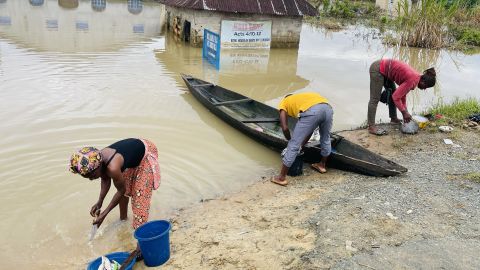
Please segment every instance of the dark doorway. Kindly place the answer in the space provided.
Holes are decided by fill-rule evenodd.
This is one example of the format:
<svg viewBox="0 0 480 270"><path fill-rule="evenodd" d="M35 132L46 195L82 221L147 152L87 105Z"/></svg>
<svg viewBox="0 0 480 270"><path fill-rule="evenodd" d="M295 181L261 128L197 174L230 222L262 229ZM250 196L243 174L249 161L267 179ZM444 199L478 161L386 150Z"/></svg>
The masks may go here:
<svg viewBox="0 0 480 270"><path fill-rule="evenodd" d="M170 19L171 15L170 17L170 12L167 12L167 16L166 23L167 30L170 30Z"/></svg>
<svg viewBox="0 0 480 270"><path fill-rule="evenodd" d="M183 33L184 41L186 42L190 42L191 28L191 23L189 21L185 20L184 24Z"/></svg>

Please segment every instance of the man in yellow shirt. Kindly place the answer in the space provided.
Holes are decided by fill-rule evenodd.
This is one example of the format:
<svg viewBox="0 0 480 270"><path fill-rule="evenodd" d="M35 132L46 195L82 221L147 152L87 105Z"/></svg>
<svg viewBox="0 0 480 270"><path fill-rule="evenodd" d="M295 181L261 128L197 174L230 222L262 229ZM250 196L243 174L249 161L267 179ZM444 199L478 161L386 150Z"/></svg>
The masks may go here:
<svg viewBox="0 0 480 270"><path fill-rule="evenodd" d="M282 160L282 165L280 174L272 178L271 182L284 186L288 184L286 177L289 168L292 164L303 146L310 138L315 128L319 127L321 148L321 161L312 165L313 168L322 173L326 173L326 161L331 152L330 132L333 120L333 108L328 104L328 100L316 93L303 93L288 95L281 101L279 106L280 124L284 135L288 142L287 148ZM288 116L298 118L292 137L288 128Z"/></svg>

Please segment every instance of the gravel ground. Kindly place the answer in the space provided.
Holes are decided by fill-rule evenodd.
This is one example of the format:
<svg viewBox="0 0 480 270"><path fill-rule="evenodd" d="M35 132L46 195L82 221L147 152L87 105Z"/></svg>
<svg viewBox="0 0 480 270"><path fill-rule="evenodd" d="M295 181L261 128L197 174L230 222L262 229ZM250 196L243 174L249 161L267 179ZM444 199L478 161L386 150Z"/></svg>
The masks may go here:
<svg viewBox="0 0 480 270"><path fill-rule="evenodd" d="M317 237L314 249L302 255L303 269L319 269L323 268L340 269L480 269L480 224L480 184L465 178L465 174L480 171L479 150L479 133L463 132L456 141L462 147L454 147L443 143L444 134L424 134L415 137L415 144L409 143L412 137L400 136L393 140L400 141L404 139L405 143L395 161L409 168L409 172L401 176L385 178L376 178L349 174L345 174L345 181L332 187L330 192L309 203L318 205L318 212L308 220L310 228L316 232Z"/></svg>
<svg viewBox="0 0 480 270"><path fill-rule="evenodd" d="M408 168L408 173L397 177L383 178L370 177L331 169L325 174L320 174L306 167L304 176L291 178L286 188L268 182L269 177L237 193L205 200L198 204L179 211L172 219L171 247L172 257L163 269L480 269L480 179L474 181L467 176L472 172L476 178L480 178L480 131L460 131L448 134L424 131L414 136L403 136L394 127L390 127L390 135L379 137L369 135L364 129L341 133L349 139L389 158ZM447 145L442 141L447 137L459 146ZM136 269L147 269L140 264Z"/></svg>

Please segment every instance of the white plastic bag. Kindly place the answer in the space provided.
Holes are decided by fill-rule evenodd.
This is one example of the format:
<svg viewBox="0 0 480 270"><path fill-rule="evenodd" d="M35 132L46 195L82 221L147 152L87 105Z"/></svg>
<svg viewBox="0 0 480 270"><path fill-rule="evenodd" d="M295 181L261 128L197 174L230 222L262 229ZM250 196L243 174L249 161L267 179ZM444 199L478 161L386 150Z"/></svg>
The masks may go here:
<svg viewBox="0 0 480 270"><path fill-rule="evenodd" d="M407 134L416 134L418 132L419 128L419 127L418 123L414 121L411 121L407 123L403 123L401 127L401 132Z"/></svg>
<svg viewBox="0 0 480 270"><path fill-rule="evenodd" d="M449 126L439 126L439 130L442 132L448 133L449 132L453 131L453 128Z"/></svg>

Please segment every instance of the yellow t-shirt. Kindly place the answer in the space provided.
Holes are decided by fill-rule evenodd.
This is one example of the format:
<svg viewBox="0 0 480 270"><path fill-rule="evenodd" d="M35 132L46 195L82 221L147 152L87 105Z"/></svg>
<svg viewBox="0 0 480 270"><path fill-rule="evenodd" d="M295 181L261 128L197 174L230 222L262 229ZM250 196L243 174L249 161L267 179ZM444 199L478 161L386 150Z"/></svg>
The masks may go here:
<svg viewBox="0 0 480 270"><path fill-rule="evenodd" d="M300 113L304 112L314 105L322 103L328 103L327 99L316 93L310 92L304 93L293 94L284 98L280 103L278 109L281 110L285 110L289 116L293 117L298 118Z"/></svg>

